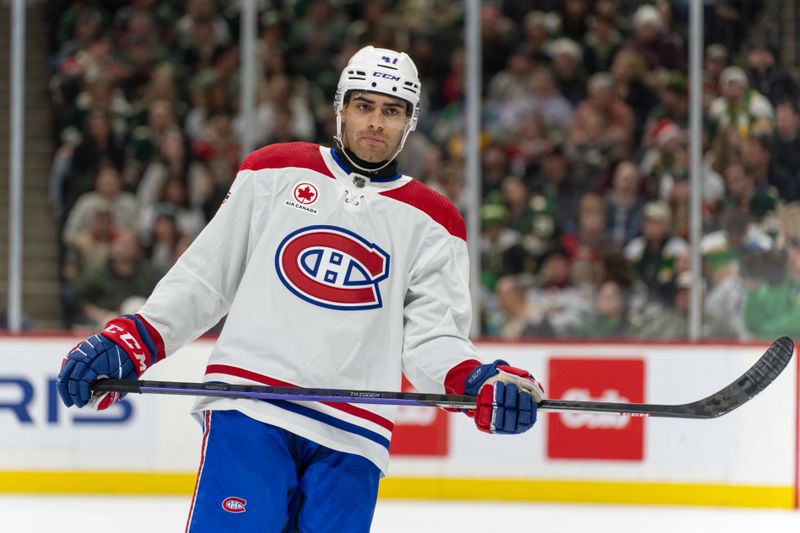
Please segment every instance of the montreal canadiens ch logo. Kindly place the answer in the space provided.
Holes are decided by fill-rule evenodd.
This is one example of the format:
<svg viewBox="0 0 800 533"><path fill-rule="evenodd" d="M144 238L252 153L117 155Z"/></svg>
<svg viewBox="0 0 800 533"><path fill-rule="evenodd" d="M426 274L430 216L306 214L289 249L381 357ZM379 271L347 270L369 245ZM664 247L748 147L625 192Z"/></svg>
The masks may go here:
<svg viewBox="0 0 800 533"><path fill-rule="evenodd" d="M246 508L247 502L245 499L237 497L228 497L223 500L222 504L223 510L233 513L241 513L246 512Z"/></svg>
<svg viewBox="0 0 800 533"><path fill-rule="evenodd" d="M374 309L383 306L378 284L388 276L390 259L388 254L375 244L367 241L351 231L334 226L316 225L302 228L288 235L279 245L275 256L276 270L282 283L292 292L302 299L319 306L331 309L354 310Z"/></svg>

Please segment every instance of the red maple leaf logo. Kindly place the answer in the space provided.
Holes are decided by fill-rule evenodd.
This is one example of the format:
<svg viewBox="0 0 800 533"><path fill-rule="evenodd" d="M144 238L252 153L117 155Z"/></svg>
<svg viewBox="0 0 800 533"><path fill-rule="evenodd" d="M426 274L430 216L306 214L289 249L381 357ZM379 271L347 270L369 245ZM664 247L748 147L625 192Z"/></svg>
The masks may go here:
<svg viewBox="0 0 800 533"><path fill-rule="evenodd" d="M298 198L304 201L308 202L312 201L315 196L315 194L310 187L306 186L306 187L302 189L298 189L297 194Z"/></svg>
<svg viewBox="0 0 800 533"><path fill-rule="evenodd" d="M293 193L296 201L301 204L311 204L316 201L319 193L317 189L313 184L306 182L301 182L295 186Z"/></svg>

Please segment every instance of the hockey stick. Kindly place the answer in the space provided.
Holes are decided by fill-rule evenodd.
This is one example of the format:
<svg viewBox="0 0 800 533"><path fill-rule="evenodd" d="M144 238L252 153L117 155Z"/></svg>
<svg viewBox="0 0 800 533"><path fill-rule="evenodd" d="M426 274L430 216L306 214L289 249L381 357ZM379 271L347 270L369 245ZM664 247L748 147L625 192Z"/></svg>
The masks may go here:
<svg viewBox="0 0 800 533"><path fill-rule="evenodd" d="M476 398L465 395L455 395L327 389L239 385L220 383L196 383L102 379L92 384L93 393L115 392L205 396L267 400L314 401L324 402L425 406L461 409L474 408ZM555 400L544 400L539 405L539 409L601 412L614 413L622 415L704 419L722 416L747 402L773 382L791 360L794 349L794 342L789 337L781 337L772 344L756 363L734 382L708 397L691 403L676 405Z"/></svg>

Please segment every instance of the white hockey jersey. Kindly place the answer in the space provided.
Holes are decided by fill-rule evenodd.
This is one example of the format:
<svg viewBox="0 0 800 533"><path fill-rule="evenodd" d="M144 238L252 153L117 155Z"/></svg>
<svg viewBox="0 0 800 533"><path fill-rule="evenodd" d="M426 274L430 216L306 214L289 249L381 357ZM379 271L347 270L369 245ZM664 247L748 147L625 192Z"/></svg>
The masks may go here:
<svg viewBox="0 0 800 533"><path fill-rule="evenodd" d="M477 354L467 337L471 317L464 221L451 202L418 181L403 175L371 180L352 173L332 149L309 143L269 145L246 158L226 199L216 215L157 286L140 313L163 337L166 357L229 315L211 354L204 380L225 383L400 391L403 372L419 392L444 393L444 378L451 368ZM202 398L194 410L236 410L336 450L363 455L385 472L396 406L312 402L264 401L246 399Z"/></svg>

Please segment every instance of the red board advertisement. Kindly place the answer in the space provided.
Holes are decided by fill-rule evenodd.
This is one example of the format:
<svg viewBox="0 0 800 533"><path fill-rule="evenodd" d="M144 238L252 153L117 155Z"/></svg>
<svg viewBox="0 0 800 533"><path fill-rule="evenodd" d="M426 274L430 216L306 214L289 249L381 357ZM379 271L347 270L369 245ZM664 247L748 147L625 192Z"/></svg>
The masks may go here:
<svg viewBox="0 0 800 533"><path fill-rule="evenodd" d="M389 453L396 456L447 456L449 447L449 414L442 409L429 407L400 406L395 424ZM414 392L415 388L403 377L402 392Z"/></svg>
<svg viewBox="0 0 800 533"><path fill-rule="evenodd" d="M547 454L550 459L596 459L642 461L644 453L644 418L636 417L583 412L553 411L548 414ZM644 359L555 358L549 360L549 386L546 390L549 398L566 400L640 403L644 401Z"/></svg>

